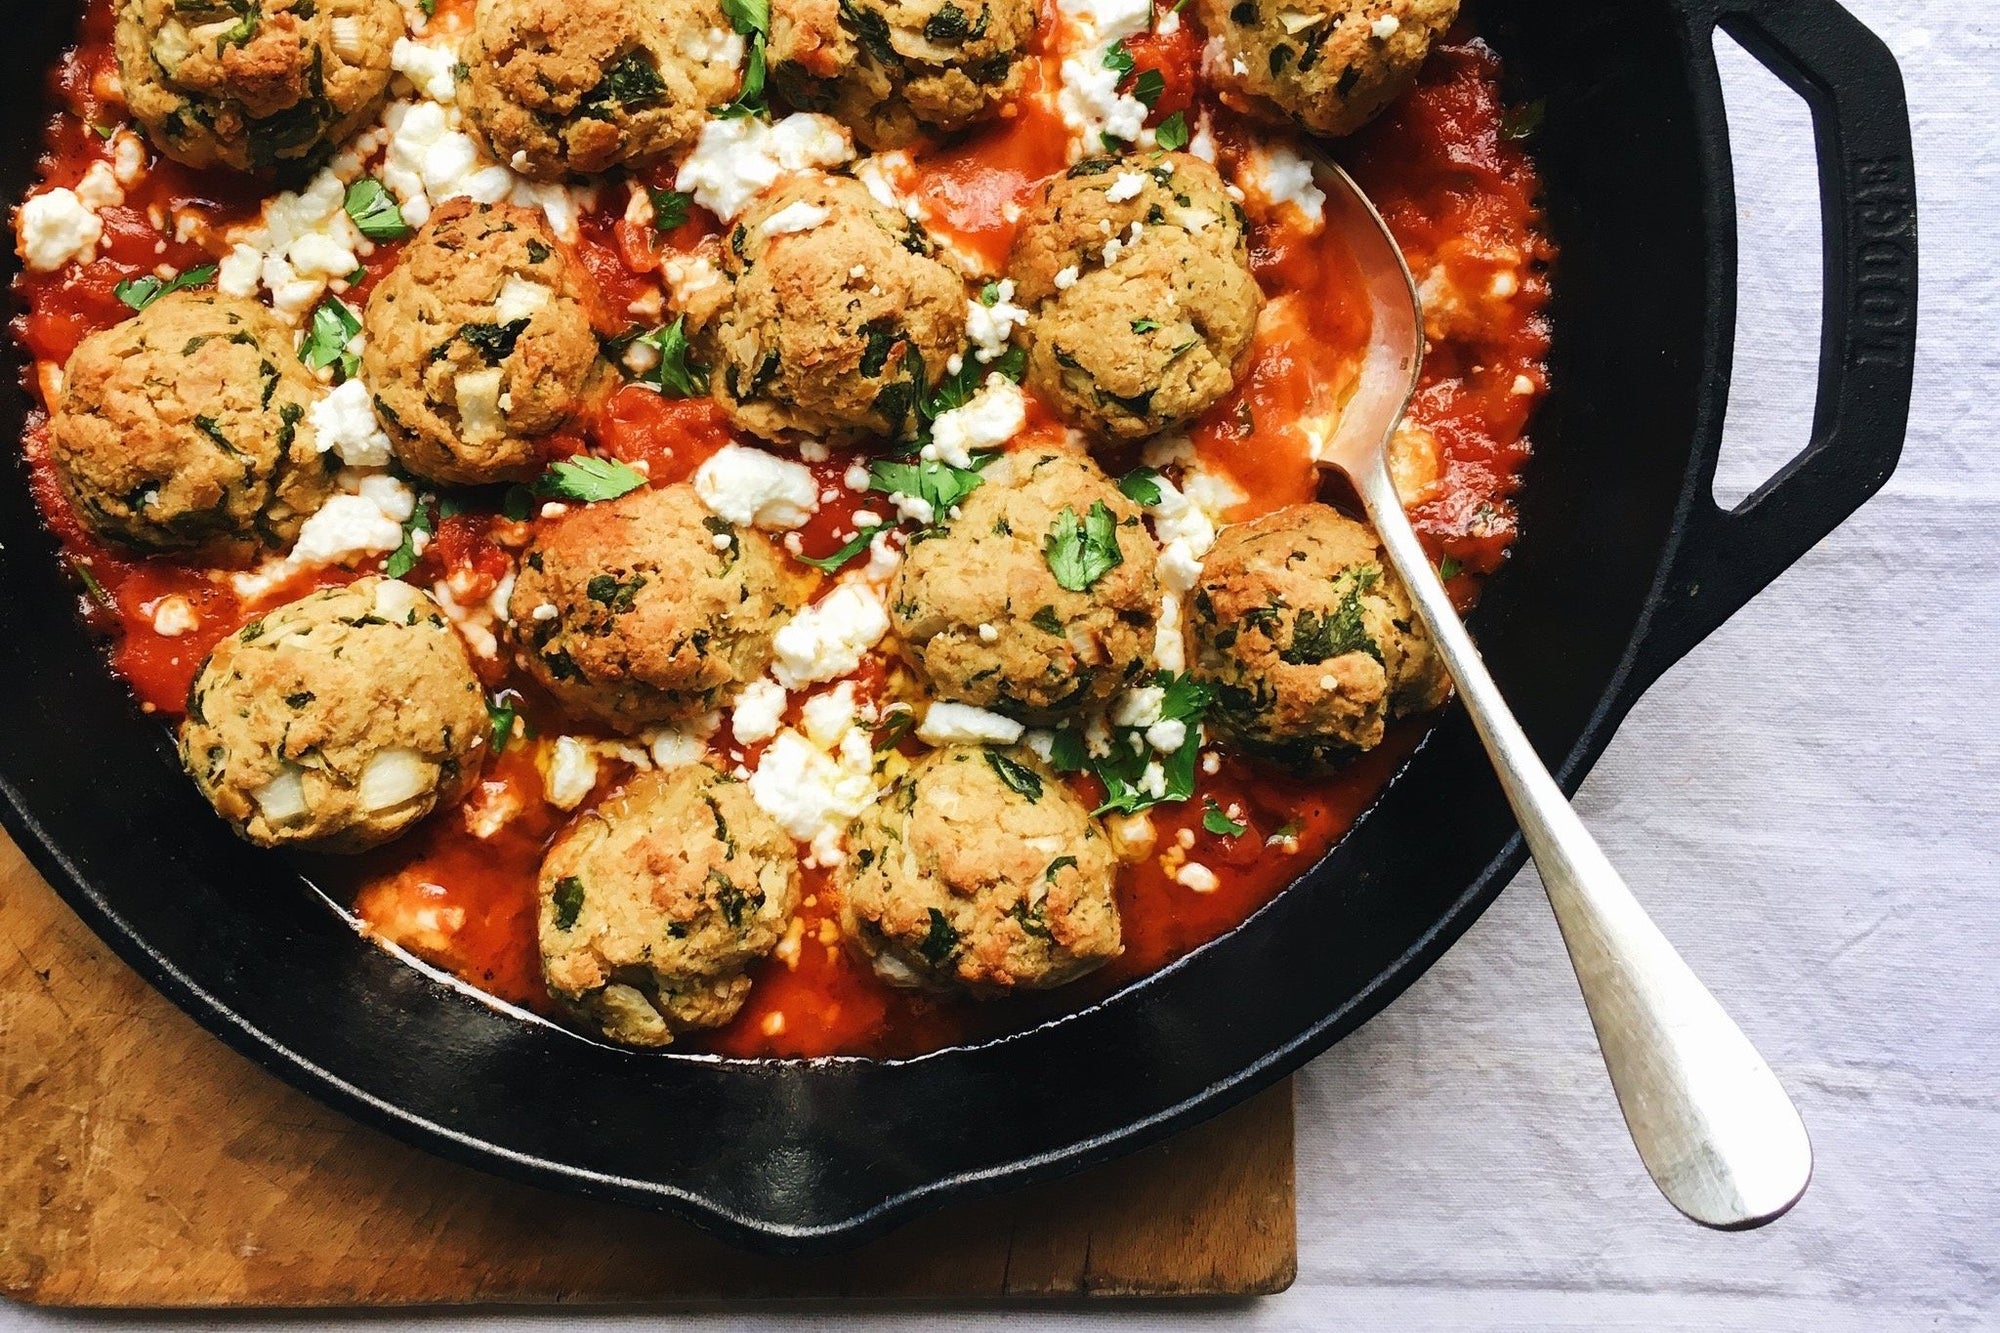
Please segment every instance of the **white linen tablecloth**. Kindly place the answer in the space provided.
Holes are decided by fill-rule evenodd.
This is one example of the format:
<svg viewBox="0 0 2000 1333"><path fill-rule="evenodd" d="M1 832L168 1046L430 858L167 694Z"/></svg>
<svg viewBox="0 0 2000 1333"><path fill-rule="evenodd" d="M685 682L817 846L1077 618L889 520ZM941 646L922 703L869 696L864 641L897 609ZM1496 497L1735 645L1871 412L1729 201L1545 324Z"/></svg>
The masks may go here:
<svg viewBox="0 0 2000 1333"><path fill-rule="evenodd" d="M1310 1067L1300 1080L1300 1273L1286 1295L1241 1305L1003 1313L972 1310L763 1311L674 1318L720 1327L903 1327L932 1333L1001 1323L1340 1329L1857 1330L2000 1328L2000 641L2000 35L1997 0L1849 0L1902 59L1914 111L1922 235L1922 330L1914 410L1903 464L1883 494L1657 685L1635 711L1581 793L1580 809L1666 932L1737 1017L1795 1093L1818 1150L1816 1183L1793 1215L1756 1234L1714 1235L1682 1221L1655 1193L1627 1140L1552 920L1529 872L1447 958L1384 1015ZM1805 441L1817 350L1817 193L1802 104L1739 52L1726 48L1744 229L1742 322L1723 491L1744 494ZM344 1318L342 1324L658 1327L661 1317L564 1312ZM0 1331L143 1326L142 1316L66 1316L0 1304Z"/></svg>

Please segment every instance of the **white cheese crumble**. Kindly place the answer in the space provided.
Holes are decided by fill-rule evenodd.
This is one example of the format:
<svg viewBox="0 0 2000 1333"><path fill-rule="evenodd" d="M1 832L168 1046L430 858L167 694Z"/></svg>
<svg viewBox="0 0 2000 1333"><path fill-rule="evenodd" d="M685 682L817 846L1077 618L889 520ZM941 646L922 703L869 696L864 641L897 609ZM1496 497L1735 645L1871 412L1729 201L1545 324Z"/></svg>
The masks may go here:
<svg viewBox="0 0 2000 1333"><path fill-rule="evenodd" d="M808 232L824 223L830 215L829 210L804 200L795 200L765 219L758 230L767 237Z"/></svg>
<svg viewBox="0 0 2000 1333"><path fill-rule="evenodd" d="M864 655L887 633L889 622L880 591L863 581L845 581L815 603L805 607L774 635L773 645L775 658L772 671L779 683L792 690L813 682L832 680L853 673Z"/></svg>
<svg viewBox="0 0 2000 1333"><path fill-rule="evenodd" d="M811 696L801 707L801 728L808 739L823 750L833 750L857 719L854 683L846 680L834 688Z"/></svg>
<svg viewBox="0 0 2000 1333"><path fill-rule="evenodd" d="M415 495L407 485L384 472L364 475L343 474L343 490L330 497L317 512L306 520L287 562L294 567L348 564L362 557L395 550L402 543L402 526L414 510Z"/></svg>
<svg viewBox="0 0 2000 1333"><path fill-rule="evenodd" d="M1102 46L1145 29L1152 20L1152 0L1060 0L1059 9L1072 22L1093 34L1097 43Z"/></svg>
<svg viewBox="0 0 2000 1333"><path fill-rule="evenodd" d="M810 469L801 464L781 459L755 448L730 443L704 462L695 474L694 483L698 496L714 514L734 524L769 529L795 529L805 524L819 505L818 486Z"/></svg>
<svg viewBox="0 0 2000 1333"><path fill-rule="evenodd" d="M20 206L17 222L17 252L30 271L51 272L74 260L88 262L95 254L96 246L102 236L102 223L83 203L74 190L59 188L31 197Z"/></svg>
<svg viewBox="0 0 2000 1333"><path fill-rule="evenodd" d="M1270 146L1263 150L1255 170L1249 174L1254 187L1273 210L1285 205L1295 207L1315 229L1324 219L1325 193L1314 182L1313 163L1289 147L1281 144Z"/></svg>
<svg viewBox="0 0 2000 1333"><path fill-rule="evenodd" d="M1054 275L1053 284L1058 290L1065 290L1072 286L1080 279L1080 268L1075 265L1070 265L1060 270Z"/></svg>
<svg viewBox="0 0 2000 1333"><path fill-rule="evenodd" d="M1139 143L1149 109L1135 97L1117 90L1123 74L1105 66L1101 47L1063 60L1061 67L1062 86L1057 96L1057 108L1073 134L1072 157L1099 150L1105 136Z"/></svg>
<svg viewBox="0 0 2000 1333"><path fill-rule="evenodd" d="M1385 41L1394 36L1400 29L1400 21L1394 14L1386 14L1372 21L1371 28L1371 34L1375 39Z"/></svg>
<svg viewBox="0 0 2000 1333"><path fill-rule="evenodd" d="M999 448L1026 426L1025 397L1020 387L1006 377L997 373L988 376L983 387L961 406L939 414L932 423L932 442L924 447L922 455L958 468L971 467L971 453Z"/></svg>
<svg viewBox="0 0 2000 1333"><path fill-rule="evenodd" d="M988 363L1003 355L1007 350L1014 330L1025 325L1030 315L1024 307L1014 304L1015 284L1011 279L1002 279L995 286L995 300L990 306L982 300L969 301L967 315L967 337L979 362Z"/></svg>
<svg viewBox="0 0 2000 1333"><path fill-rule="evenodd" d="M655 766L664 771L701 763L707 752L707 736L715 729L717 715L709 714L678 726L665 726L647 731L641 737Z"/></svg>
<svg viewBox="0 0 2000 1333"><path fill-rule="evenodd" d="M1190 861L1183 864L1175 873L1175 882L1197 893L1210 893L1219 888L1220 881L1213 871L1201 863Z"/></svg>
<svg viewBox="0 0 2000 1333"><path fill-rule="evenodd" d="M682 54L700 63L722 65L733 69L741 66L745 53L744 37L730 30L714 26L705 30L693 29L683 34L678 45Z"/></svg>
<svg viewBox="0 0 2000 1333"><path fill-rule="evenodd" d="M1025 730L1021 723L987 710L968 705L940 701L931 704L916 731L918 738L927 744L937 746L956 744L1012 744L1019 740Z"/></svg>
<svg viewBox="0 0 2000 1333"><path fill-rule="evenodd" d="M179 637L197 628L201 622L186 597L176 594L164 597L154 604L152 611L152 621L154 632L162 637Z"/></svg>
<svg viewBox="0 0 2000 1333"><path fill-rule="evenodd" d="M813 863L832 864L843 858L838 842L846 825L872 803L876 795L872 746L867 732L850 728L829 754L799 732L788 728L781 730L763 754L756 770L748 776L752 798L796 840L810 842Z"/></svg>
<svg viewBox="0 0 2000 1333"><path fill-rule="evenodd" d="M381 427L368 391L359 379L349 379L314 403L309 410L308 419L315 433L317 447L322 452L332 451L349 467L386 467L391 459L391 442Z"/></svg>
<svg viewBox="0 0 2000 1333"><path fill-rule="evenodd" d="M421 43L402 36L396 40L391 51L391 68L406 77L429 100L440 103L452 103L456 97L455 68L459 59L456 51L442 43Z"/></svg>
<svg viewBox="0 0 2000 1333"><path fill-rule="evenodd" d="M1136 197L1143 191L1146 180L1145 174L1138 172L1119 172L1105 192L1105 201L1109 203L1121 203Z"/></svg>
<svg viewBox="0 0 2000 1333"><path fill-rule="evenodd" d="M703 126L693 150L683 162L676 177L675 188L692 194L695 202L725 221L733 219L755 197L785 173L838 165L851 159L854 151L846 130L830 117L799 112L772 123L754 117L710 118Z"/></svg>
<svg viewBox="0 0 2000 1333"><path fill-rule="evenodd" d="M730 722L732 735L739 744L748 745L768 740L779 732L788 702L788 695L784 687L770 678L761 678L745 685L739 693L733 707Z"/></svg>
<svg viewBox="0 0 2000 1333"><path fill-rule="evenodd" d="M538 755L546 801L558 809L573 810L587 797L596 784L599 766L596 754L587 743L573 736L563 735Z"/></svg>
<svg viewBox="0 0 2000 1333"><path fill-rule="evenodd" d="M548 305L553 297L552 289L543 284L509 273L505 278L494 300L495 317L502 325L530 318Z"/></svg>

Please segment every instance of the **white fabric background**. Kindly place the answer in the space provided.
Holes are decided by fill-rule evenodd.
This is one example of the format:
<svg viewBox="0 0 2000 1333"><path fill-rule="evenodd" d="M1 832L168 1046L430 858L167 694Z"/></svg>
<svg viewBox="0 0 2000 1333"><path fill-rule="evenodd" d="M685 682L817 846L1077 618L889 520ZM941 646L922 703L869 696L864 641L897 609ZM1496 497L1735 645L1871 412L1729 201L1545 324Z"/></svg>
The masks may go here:
<svg viewBox="0 0 2000 1333"><path fill-rule="evenodd" d="M1664 680L1639 705L1583 790L1580 809L1664 928L1787 1079L1814 1134L1817 1181L1794 1214L1760 1233L1716 1236L1685 1223L1657 1197L1629 1145L1549 914L1530 875L1510 890L1450 955L1383 1016L1309 1068L1300 1088L1300 1276L1287 1295L1240 1305L1056 1312L767 1310L687 1319L719 1328L846 1325L958 1330L1005 1320L1155 1327L1225 1323L1265 1329L1868 1330L2000 1328L2000 595L2000 328L2000 135L2000 8L1990 0L1848 0L1902 58L1915 114L1922 229L1922 335L1908 452L1885 492ZM1817 194L1802 106L1743 55L1726 49L1743 211L1746 278L1723 492L1742 495L1805 440L1817 343ZM384 1318L432 1327L656 1326L658 1316L515 1313ZM73 1317L0 1304L0 1331L141 1326L140 1317Z"/></svg>

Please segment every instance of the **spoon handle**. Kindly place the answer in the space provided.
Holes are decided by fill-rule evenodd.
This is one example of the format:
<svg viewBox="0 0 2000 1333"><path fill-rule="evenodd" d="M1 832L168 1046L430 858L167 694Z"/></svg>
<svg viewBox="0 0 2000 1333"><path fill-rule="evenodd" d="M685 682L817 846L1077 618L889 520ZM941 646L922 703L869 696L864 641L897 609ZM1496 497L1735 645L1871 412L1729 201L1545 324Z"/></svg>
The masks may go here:
<svg viewBox="0 0 2000 1333"><path fill-rule="evenodd" d="M1382 450L1355 480L1367 511L1453 679L1506 791L1555 913L1630 1134L1651 1177L1672 1204L1697 1223L1726 1230L1759 1226L1785 1213L1803 1193L1811 1175L1812 1153L1803 1121L1769 1066L1656 927L1576 814L1507 706L1402 509Z"/></svg>

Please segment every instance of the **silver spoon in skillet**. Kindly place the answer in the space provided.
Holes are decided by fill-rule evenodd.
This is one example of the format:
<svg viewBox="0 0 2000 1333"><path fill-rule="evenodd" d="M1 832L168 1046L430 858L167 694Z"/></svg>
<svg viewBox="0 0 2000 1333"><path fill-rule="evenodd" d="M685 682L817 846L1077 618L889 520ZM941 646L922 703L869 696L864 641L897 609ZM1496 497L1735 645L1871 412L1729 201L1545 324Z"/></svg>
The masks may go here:
<svg viewBox="0 0 2000 1333"><path fill-rule="evenodd" d="M1421 300L1399 248L1373 205L1338 165L1321 159L1315 175L1326 194L1326 222L1347 238L1363 277L1373 318L1373 337L1357 385L1318 461L1348 476L1457 687L1512 806L1555 913L1628 1128L1648 1172L1667 1199L1695 1222L1722 1229L1752 1228L1781 1216L1801 1197L1810 1179L1813 1155L1803 1121L1768 1065L1653 923L1566 800L1507 706L1402 509L1388 466L1389 441L1417 386L1423 344Z"/></svg>

